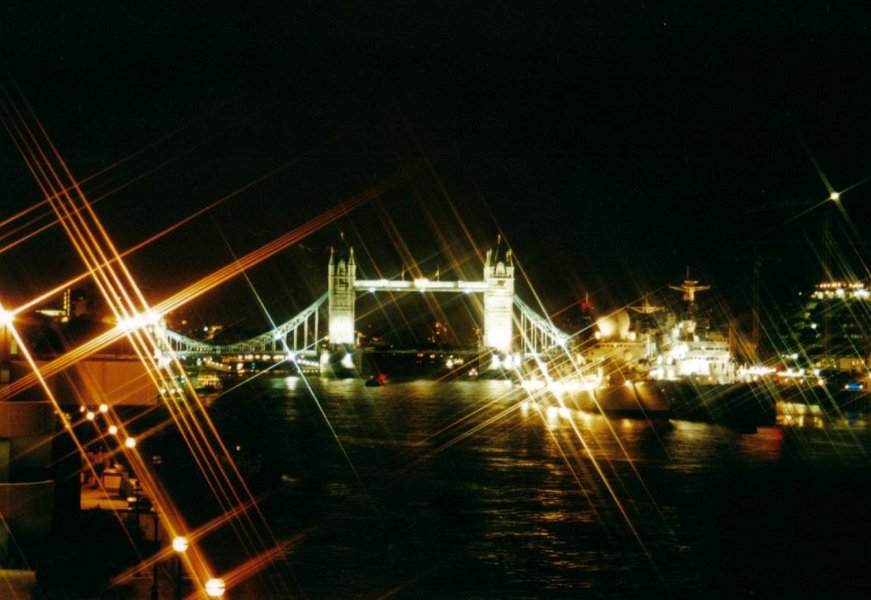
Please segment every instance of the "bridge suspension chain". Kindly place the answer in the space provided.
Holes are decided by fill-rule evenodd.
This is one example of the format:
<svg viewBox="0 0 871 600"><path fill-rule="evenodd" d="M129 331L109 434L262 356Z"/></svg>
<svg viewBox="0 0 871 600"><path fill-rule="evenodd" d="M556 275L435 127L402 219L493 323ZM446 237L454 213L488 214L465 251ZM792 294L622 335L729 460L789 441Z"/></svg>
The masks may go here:
<svg viewBox="0 0 871 600"><path fill-rule="evenodd" d="M524 354L539 354L553 349L564 348L570 337L569 335L558 328L548 319L542 316L518 297L514 296L514 305L520 310L520 329L522 349Z"/></svg>

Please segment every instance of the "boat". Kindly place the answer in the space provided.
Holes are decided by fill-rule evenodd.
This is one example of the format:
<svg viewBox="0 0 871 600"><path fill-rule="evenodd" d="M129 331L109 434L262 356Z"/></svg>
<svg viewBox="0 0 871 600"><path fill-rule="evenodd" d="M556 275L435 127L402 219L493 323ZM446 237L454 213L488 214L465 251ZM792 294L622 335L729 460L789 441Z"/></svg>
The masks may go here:
<svg viewBox="0 0 871 600"><path fill-rule="evenodd" d="M649 369L650 359L654 354L656 343L652 331L632 330L628 311L622 310L597 320L593 341L581 349L579 370L581 371L582 383L579 390L572 395L577 408L591 412L599 412L612 416L637 416L644 417L669 415L670 409L668 401L650 375Z"/></svg>
<svg viewBox="0 0 871 600"><path fill-rule="evenodd" d="M365 387L377 387L386 386L388 379L386 373L379 373L368 378L365 383Z"/></svg>
<svg viewBox="0 0 871 600"><path fill-rule="evenodd" d="M628 310L620 310L597 320L593 343L581 350L583 368L592 380L589 393L593 398L588 402L606 413L667 414L670 418L753 427L775 423L775 401L766 382L748 380L735 360L727 337L708 326L697 315L696 294L711 288L687 277L680 285L670 285L671 289L682 292L687 307L680 317L648 302L629 308L635 315L635 324Z"/></svg>

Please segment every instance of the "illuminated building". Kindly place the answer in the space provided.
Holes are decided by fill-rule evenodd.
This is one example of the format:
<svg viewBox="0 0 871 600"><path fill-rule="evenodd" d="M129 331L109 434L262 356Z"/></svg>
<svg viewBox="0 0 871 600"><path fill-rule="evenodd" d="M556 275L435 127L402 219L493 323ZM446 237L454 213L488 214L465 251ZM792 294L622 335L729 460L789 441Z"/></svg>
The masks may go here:
<svg viewBox="0 0 871 600"><path fill-rule="evenodd" d="M353 249L346 244L337 251L331 248L328 270L329 312L329 340L332 345L354 344L356 340L354 326L356 293L355 288L356 266Z"/></svg>
<svg viewBox="0 0 871 600"><path fill-rule="evenodd" d="M513 334L514 270L512 252L503 248L500 237L496 250L488 250L484 266L484 277L487 287L484 293L485 330L485 346L503 351L510 351Z"/></svg>
<svg viewBox="0 0 871 600"><path fill-rule="evenodd" d="M787 334L779 337L784 340L780 353L786 356L794 356L807 367L848 371L861 370L867 367L871 350L871 295L863 283L855 281L828 281L817 284L810 294L801 294L796 307L787 313L785 328Z"/></svg>
<svg viewBox="0 0 871 600"><path fill-rule="evenodd" d="M18 558L11 554L13 545L23 546L42 543L48 537L55 505L55 482L51 480L52 446L55 419L52 404L40 398L33 400L14 399L0 402L0 514L3 518L0 528L0 566ZM19 352L8 322L0 326L0 387L7 387L16 377L16 366L12 360Z"/></svg>
<svg viewBox="0 0 871 600"><path fill-rule="evenodd" d="M356 264L353 249L344 242L340 249L332 249L328 266L329 322L329 342L332 347L356 344L355 319L355 303L357 291L375 292L380 291L398 292L403 291L469 293L482 293L484 302L484 346L502 352L510 352L514 333L514 268L511 250L504 247L500 237L496 250L487 250L483 271L483 281L452 281L432 280L422 277L409 281L403 280L356 280Z"/></svg>

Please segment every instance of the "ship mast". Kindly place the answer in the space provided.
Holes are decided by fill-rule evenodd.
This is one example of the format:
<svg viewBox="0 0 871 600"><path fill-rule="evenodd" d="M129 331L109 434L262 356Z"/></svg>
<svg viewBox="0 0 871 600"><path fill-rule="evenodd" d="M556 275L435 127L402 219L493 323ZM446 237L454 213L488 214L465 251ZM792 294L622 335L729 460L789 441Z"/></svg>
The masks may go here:
<svg viewBox="0 0 871 600"><path fill-rule="evenodd" d="M659 306L651 305L647 299L645 299L644 303L640 305L635 305L628 307L633 311L640 314L647 315L653 314L663 309L665 307Z"/></svg>
<svg viewBox="0 0 871 600"><path fill-rule="evenodd" d="M652 316L656 313L664 309L664 307L650 304L649 300L645 297L644 301L639 305L633 305L629 306L629 309L638 314L643 328L649 330L658 328Z"/></svg>
<svg viewBox="0 0 871 600"><path fill-rule="evenodd" d="M683 292L683 300L687 302L687 312L690 317L694 315L696 311L695 294L699 292L709 290L710 285L701 285L698 280L694 280L690 279L689 270L687 266L687 276L681 285L669 285L670 289Z"/></svg>

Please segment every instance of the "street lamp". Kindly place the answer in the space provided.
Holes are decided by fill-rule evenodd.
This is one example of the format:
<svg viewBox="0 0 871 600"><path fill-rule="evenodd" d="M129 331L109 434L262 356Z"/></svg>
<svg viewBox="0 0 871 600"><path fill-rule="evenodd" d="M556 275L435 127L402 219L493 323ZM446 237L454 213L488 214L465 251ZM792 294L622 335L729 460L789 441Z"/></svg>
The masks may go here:
<svg viewBox="0 0 871 600"><path fill-rule="evenodd" d="M182 584L182 554L187 551L189 544L188 538L184 536L175 536L172 541L172 547L176 554L176 599L179 600L182 596L181 592Z"/></svg>
<svg viewBox="0 0 871 600"><path fill-rule="evenodd" d="M158 600L158 563L156 559L153 564L152 575L152 579L151 600ZM158 512L153 511L153 541L159 549L159 535L158 520L159 516ZM157 467L161 462L161 458L158 454L151 457L156 472ZM138 509L138 497L137 499L137 511Z"/></svg>
<svg viewBox="0 0 871 600"><path fill-rule="evenodd" d="M212 578L207 581L205 585L205 589L207 596L217 598L222 597L224 593L225 589L225 581L220 578Z"/></svg>
<svg viewBox="0 0 871 600"><path fill-rule="evenodd" d="M173 539L172 544L173 550L177 553L185 553L189 546L189 542L186 536L177 536Z"/></svg>

